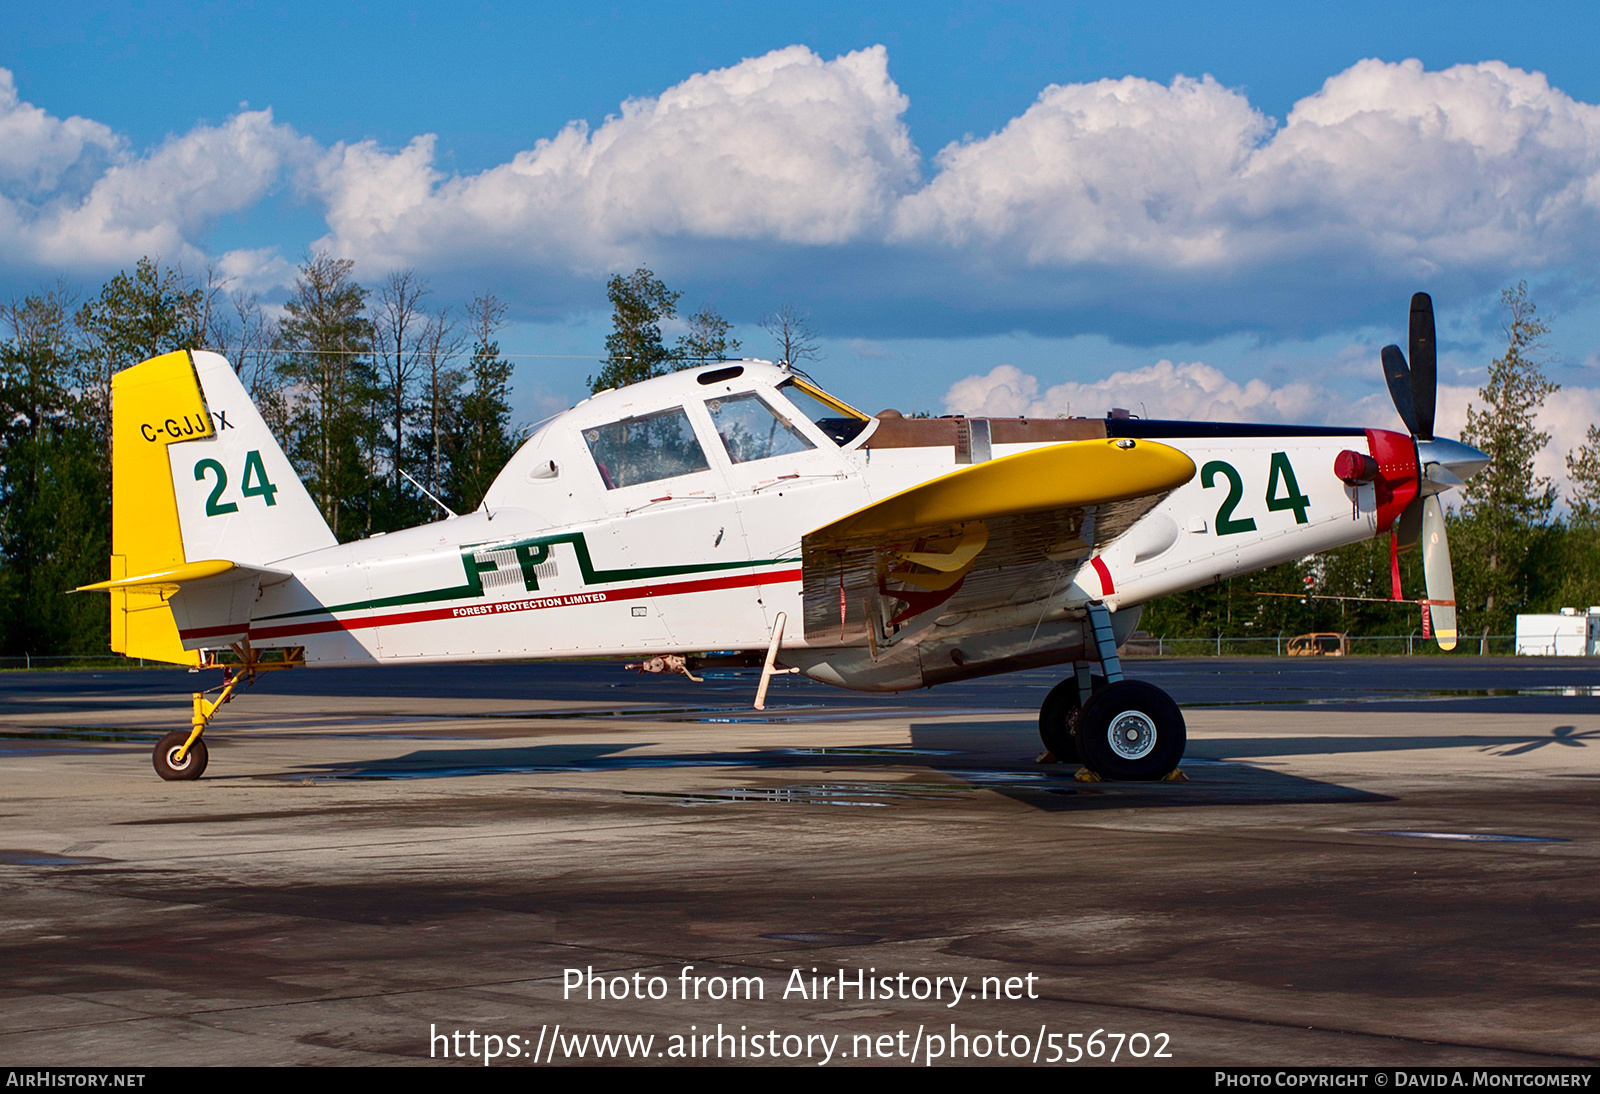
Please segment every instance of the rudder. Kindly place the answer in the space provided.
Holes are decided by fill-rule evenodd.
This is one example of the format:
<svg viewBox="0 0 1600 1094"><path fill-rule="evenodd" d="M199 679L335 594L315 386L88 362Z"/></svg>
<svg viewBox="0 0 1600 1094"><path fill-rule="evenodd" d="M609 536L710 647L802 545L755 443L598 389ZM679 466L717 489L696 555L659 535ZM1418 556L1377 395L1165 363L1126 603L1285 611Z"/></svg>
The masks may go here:
<svg viewBox="0 0 1600 1094"><path fill-rule="evenodd" d="M148 360L112 376L112 551L109 570L112 581L169 569L186 561L166 449L177 442L210 436L213 429L190 354L181 350ZM110 649L131 656L192 665L200 663L198 653L184 651L167 600L170 593L159 588L110 589Z"/></svg>

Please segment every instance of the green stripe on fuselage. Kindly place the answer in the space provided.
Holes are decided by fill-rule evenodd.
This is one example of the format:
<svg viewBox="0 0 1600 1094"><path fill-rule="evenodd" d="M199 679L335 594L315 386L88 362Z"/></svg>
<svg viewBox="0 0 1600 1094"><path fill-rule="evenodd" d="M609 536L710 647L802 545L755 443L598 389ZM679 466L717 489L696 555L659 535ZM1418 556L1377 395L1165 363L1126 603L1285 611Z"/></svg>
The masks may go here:
<svg viewBox="0 0 1600 1094"><path fill-rule="evenodd" d="M460 551L466 578L462 585L256 617L255 622L474 598L484 596L481 574L497 569L478 562L474 555L485 550L517 550L526 591L537 591L538 585L532 568L548 558L549 548L557 544L569 544L574 548L584 585L608 584L797 562L799 558L781 558L614 569L595 569L583 532L500 543L491 542L464 546Z"/></svg>

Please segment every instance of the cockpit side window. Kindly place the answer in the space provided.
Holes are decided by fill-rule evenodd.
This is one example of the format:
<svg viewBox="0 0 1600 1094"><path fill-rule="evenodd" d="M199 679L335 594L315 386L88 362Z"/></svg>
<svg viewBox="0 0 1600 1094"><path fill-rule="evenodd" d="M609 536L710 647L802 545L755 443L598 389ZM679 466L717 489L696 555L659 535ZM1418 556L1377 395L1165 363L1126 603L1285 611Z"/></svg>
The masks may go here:
<svg viewBox="0 0 1600 1094"><path fill-rule="evenodd" d="M756 461L810 450L816 447L789 422L779 415L752 391L706 402L707 409L731 462L735 464Z"/></svg>
<svg viewBox="0 0 1600 1094"><path fill-rule="evenodd" d="M616 489L709 470L709 464L682 406L667 410L585 429L583 435L607 489Z"/></svg>
<svg viewBox="0 0 1600 1094"><path fill-rule="evenodd" d="M791 378L778 386L780 393L832 440L839 445L847 444L861 433L869 423L869 418L817 388Z"/></svg>

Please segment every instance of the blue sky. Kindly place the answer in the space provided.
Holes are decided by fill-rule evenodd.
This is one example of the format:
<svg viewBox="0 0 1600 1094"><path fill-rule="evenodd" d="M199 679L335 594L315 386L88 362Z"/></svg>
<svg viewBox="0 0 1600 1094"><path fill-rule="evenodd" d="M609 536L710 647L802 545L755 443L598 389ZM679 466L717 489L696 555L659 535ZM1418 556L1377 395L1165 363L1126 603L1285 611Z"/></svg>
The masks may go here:
<svg viewBox="0 0 1600 1094"><path fill-rule="evenodd" d="M7 3L0 61L13 89L0 108L0 291L22 292L63 272L87 287L148 251L222 269L269 300L281 299L294 262L318 245L352 257L369 285L395 266L414 266L444 303L487 288L512 303L520 412L528 419L580 396L605 332L604 276L646 262L695 306L710 301L736 323L750 353L769 352L755 321L782 302L808 307L826 350L815 374L869 408L1099 414L1114 401L1153 413L1388 421L1376 350L1402 336L1409 292L1426 288L1441 305L1445 423L1461 415L1497 337L1497 290L1524 277L1553 323L1550 372L1569 389L1554 427L1568 448L1600 411L1600 306L1594 256L1600 253L1600 7L1591 3L1099 4L607 4L583 9L527 4L172 4L39 6Z"/></svg>

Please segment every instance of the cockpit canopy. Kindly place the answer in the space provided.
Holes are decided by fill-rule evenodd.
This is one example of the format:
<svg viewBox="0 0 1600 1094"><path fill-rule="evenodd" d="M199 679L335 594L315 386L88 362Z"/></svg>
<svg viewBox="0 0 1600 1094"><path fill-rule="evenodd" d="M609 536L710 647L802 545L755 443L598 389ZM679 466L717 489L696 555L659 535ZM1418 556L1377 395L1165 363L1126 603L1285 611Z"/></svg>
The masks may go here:
<svg viewBox="0 0 1600 1094"><path fill-rule="evenodd" d="M812 462L823 454L855 447L876 421L792 372L763 361L747 361L686 370L594 396L545 424L524 444L490 489L484 504L535 509L561 520L582 519L582 483L606 494L648 484L672 482L693 493L710 488L696 476L762 471L764 461ZM564 480L567 490L549 489L549 484ZM773 478L788 469L774 469Z"/></svg>

